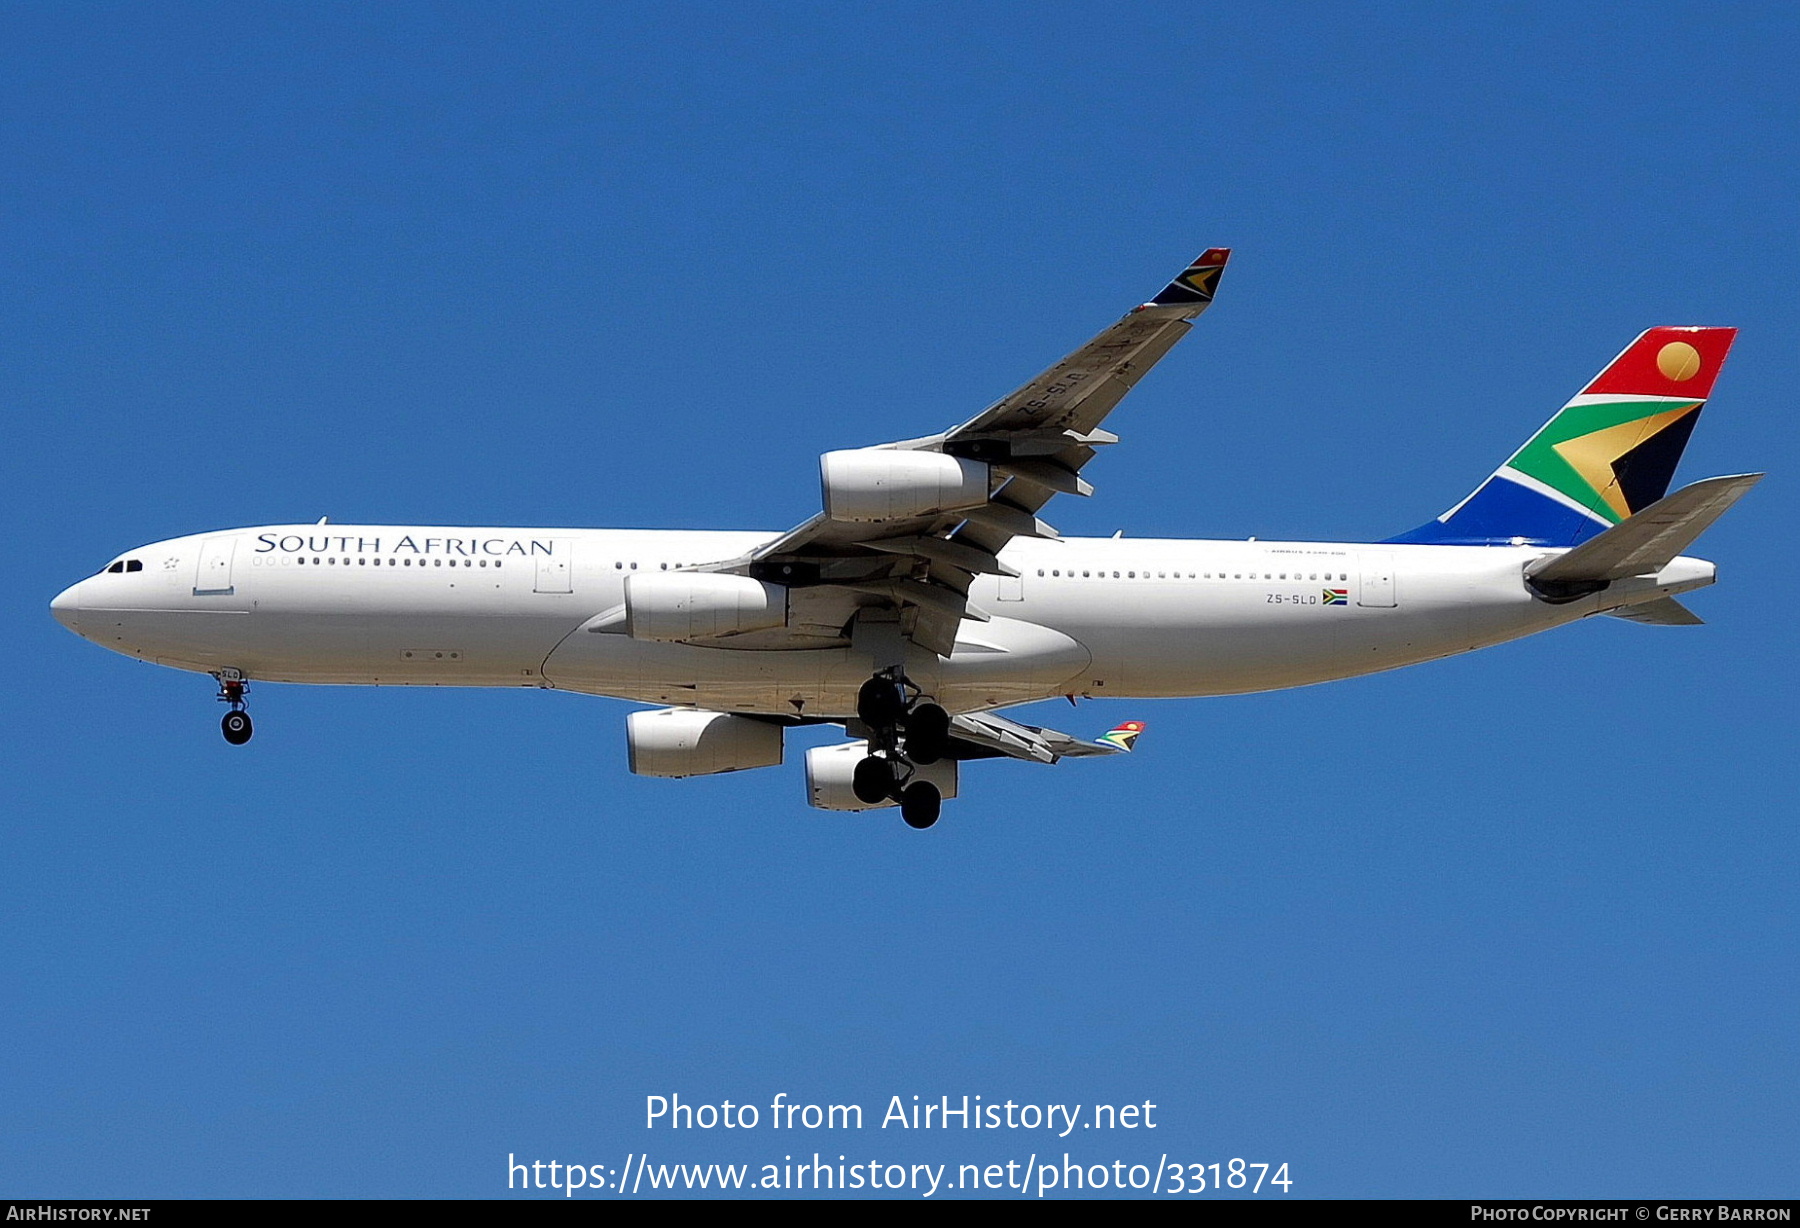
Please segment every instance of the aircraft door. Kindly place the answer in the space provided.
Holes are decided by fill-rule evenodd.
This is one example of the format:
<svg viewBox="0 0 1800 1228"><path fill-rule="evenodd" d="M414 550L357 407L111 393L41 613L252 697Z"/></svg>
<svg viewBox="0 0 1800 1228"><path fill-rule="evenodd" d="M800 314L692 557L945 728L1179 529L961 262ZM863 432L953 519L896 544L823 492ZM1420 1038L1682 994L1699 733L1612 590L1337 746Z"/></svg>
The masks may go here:
<svg viewBox="0 0 1800 1228"><path fill-rule="evenodd" d="M231 595L234 591L232 566L237 540L236 536L223 536L208 539L202 543L193 590L194 595Z"/></svg>
<svg viewBox="0 0 1800 1228"><path fill-rule="evenodd" d="M573 543L568 539L556 539L551 542L552 549L550 555L537 555L537 569L534 590L539 593L571 593L573 576L572 565Z"/></svg>
<svg viewBox="0 0 1800 1228"><path fill-rule="evenodd" d="M1360 555L1360 584L1357 600L1358 606L1378 608L1391 608L1397 605L1395 578L1392 553L1387 552L1365 552Z"/></svg>
<svg viewBox="0 0 1800 1228"><path fill-rule="evenodd" d="M1022 601L1024 596L1023 591L1023 576L1000 576L997 582L997 601Z"/></svg>

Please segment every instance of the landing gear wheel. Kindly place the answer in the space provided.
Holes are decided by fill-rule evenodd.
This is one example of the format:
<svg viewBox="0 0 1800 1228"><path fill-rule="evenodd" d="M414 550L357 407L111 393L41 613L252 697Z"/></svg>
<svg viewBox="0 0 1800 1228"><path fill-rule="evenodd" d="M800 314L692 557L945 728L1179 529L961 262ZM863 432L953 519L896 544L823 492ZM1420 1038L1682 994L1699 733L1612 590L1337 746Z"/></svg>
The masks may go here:
<svg viewBox="0 0 1800 1228"><path fill-rule="evenodd" d="M905 724L905 744L907 758L918 765L929 765L941 759L948 748L950 716L940 705L927 702L916 705L908 715Z"/></svg>
<svg viewBox="0 0 1800 1228"><path fill-rule="evenodd" d="M890 798L895 786L895 765L888 760L874 756L866 756L858 762L853 770L852 789L858 800L870 805L876 805Z"/></svg>
<svg viewBox="0 0 1800 1228"><path fill-rule="evenodd" d="M225 714L221 721L221 730L226 741L233 745L243 745L251 739L253 732L253 725L247 712L235 710Z"/></svg>
<svg viewBox="0 0 1800 1228"><path fill-rule="evenodd" d="M864 724L876 729L888 728L896 724L905 711L906 694L901 684L893 679L884 677L874 677L865 682L860 689L857 702L857 715Z"/></svg>
<svg viewBox="0 0 1800 1228"><path fill-rule="evenodd" d="M899 801L903 819L909 827L920 830L929 828L937 822L940 814L942 798L938 788L928 781L915 781L901 792Z"/></svg>

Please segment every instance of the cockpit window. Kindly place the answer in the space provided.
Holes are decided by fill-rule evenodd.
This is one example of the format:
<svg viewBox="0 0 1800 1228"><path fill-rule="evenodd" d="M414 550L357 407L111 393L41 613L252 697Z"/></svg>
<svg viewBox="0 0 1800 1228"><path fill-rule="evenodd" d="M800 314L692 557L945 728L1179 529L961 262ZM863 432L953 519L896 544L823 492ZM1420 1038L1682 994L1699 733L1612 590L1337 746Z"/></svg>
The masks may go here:
<svg viewBox="0 0 1800 1228"><path fill-rule="evenodd" d="M118 574L128 572L141 572L143 568L142 560L133 559L115 561L107 567L102 574Z"/></svg>
<svg viewBox="0 0 1800 1228"><path fill-rule="evenodd" d="M122 573L125 569L125 562L122 560L115 562L105 569L107 574L117 574Z"/></svg>
<svg viewBox="0 0 1800 1228"><path fill-rule="evenodd" d="M139 560L134 559L126 561L126 572L139 572L143 570L143 563Z"/></svg>

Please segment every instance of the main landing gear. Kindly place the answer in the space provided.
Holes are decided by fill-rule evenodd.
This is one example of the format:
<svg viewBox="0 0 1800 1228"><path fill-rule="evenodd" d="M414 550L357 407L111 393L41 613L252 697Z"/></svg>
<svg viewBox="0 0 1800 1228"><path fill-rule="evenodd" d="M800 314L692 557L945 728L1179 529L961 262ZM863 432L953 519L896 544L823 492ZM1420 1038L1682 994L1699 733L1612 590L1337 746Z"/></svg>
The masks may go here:
<svg viewBox="0 0 1800 1228"><path fill-rule="evenodd" d="M941 706L917 697L917 690L893 669L870 678L859 690L857 709L859 720L868 728L871 753L855 766L851 788L860 801L873 805L889 799L898 803L904 821L914 829L924 830L937 823L943 801L939 788L928 780L914 779L916 767L937 763L949 749L950 716Z"/></svg>
<svg viewBox="0 0 1800 1228"><path fill-rule="evenodd" d="M244 696L247 690L247 684L242 678L221 676L218 700L230 704L230 709L221 720L221 731L226 741L233 745L243 745L251 739L253 732L253 724L245 708Z"/></svg>

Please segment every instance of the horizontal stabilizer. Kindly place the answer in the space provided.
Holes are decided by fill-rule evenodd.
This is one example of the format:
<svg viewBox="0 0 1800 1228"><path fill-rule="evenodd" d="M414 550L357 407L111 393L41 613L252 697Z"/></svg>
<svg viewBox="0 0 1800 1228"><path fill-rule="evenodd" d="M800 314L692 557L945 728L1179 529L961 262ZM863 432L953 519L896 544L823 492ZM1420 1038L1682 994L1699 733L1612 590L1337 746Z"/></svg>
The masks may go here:
<svg viewBox="0 0 1800 1228"><path fill-rule="evenodd" d="M1611 616L1647 625L1684 626L1703 625L1705 621L1672 597L1665 597L1656 600L1620 607L1605 612Z"/></svg>
<svg viewBox="0 0 1800 1228"><path fill-rule="evenodd" d="M1529 573L1532 584L1541 590L1567 585L1598 584L1661 571L1765 475L1748 474L1704 479L1669 495Z"/></svg>

